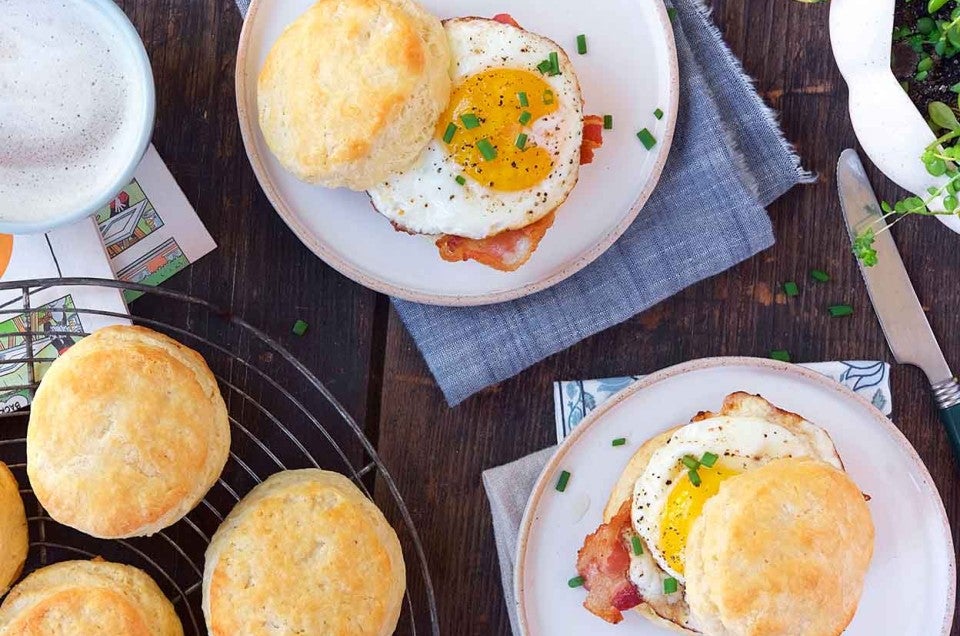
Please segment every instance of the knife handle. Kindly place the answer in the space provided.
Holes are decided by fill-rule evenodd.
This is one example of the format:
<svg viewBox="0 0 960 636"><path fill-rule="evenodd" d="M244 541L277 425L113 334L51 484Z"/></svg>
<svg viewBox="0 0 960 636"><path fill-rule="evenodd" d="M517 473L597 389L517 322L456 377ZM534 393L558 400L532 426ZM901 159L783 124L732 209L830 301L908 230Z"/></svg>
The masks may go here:
<svg viewBox="0 0 960 636"><path fill-rule="evenodd" d="M956 457L960 460L960 385L954 378L933 386L933 395L939 409L940 420L945 427Z"/></svg>

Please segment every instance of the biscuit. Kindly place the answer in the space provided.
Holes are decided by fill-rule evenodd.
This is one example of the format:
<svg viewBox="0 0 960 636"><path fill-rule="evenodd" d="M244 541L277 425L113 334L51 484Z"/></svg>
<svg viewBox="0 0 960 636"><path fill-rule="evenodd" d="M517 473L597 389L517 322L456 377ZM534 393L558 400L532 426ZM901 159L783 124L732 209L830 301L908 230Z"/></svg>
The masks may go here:
<svg viewBox="0 0 960 636"><path fill-rule="evenodd" d="M229 453L230 431L226 408L213 375L200 354L166 336L141 327L115 326L102 329L80 341L52 364L42 380L31 409L27 435L27 472L36 497L54 520L101 539L150 535L178 521L201 500L220 475Z"/></svg>
<svg viewBox="0 0 960 636"><path fill-rule="evenodd" d="M277 160L300 180L326 186L366 190L395 172L411 167L435 132L438 119L447 106L451 90L449 43L440 21L412 0L319 0L285 30L269 52L258 79L257 92L258 116L264 139Z"/></svg>
<svg viewBox="0 0 960 636"><path fill-rule="evenodd" d="M119 635L166 636L182 636L184 632L172 605L152 579L144 572L134 567L96 559L92 561L70 561L58 563L35 571L13 588L0 607L0 636L34 635L53 636L115 636Z"/></svg>
<svg viewBox="0 0 960 636"><path fill-rule="evenodd" d="M873 550L874 527L863 495L847 474L817 459L779 459L722 483L718 494L706 502L701 516L693 525L686 549L687 601L704 632L719 636L836 636L851 622L858 605Z"/></svg>
<svg viewBox="0 0 960 636"><path fill-rule="evenodd" d="M405 588L405 567L399 540L379 509L347 478L337 473L313 469L278 472L252 490L233 509L213 537L206 553L203 583L203 611L210 636L282 636L300 634L346 634L380 636L392 634L397 624Z"/></svg>
<svg viewBox="0 0 960 636"><path fill-rule="evenodd" d="M23 502L19 492L19 486L14 476L7 466L0 461L0 597L6 592L22 571L27 555L29 543L27 522Z"/></svg>

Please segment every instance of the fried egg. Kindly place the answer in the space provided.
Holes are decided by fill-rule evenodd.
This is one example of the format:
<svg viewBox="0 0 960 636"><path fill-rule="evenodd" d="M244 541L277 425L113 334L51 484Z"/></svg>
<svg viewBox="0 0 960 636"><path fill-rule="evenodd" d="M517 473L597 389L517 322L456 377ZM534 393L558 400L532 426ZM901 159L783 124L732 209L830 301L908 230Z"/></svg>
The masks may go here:
<svg viewBox="0 0 960 636"><path fill-rule="evenodd" d="M445 21L444 26L452 48L454 89L447 109L438 122L434 136L415 165L368 191L374 206L397 226L412 233L433 235L446 234L481 240L504 231L526 227L558 208L575 186L578 176L583 123L583 107L579 84L569 58L554 41L515 26L480 18L462 18ZM553 55L559 72L537 68Z"/></svg>
<svg viewBox="0 0 960 636"><path fill-rule="evenodd" d="M635 484L632 507L632 522L660 569L680 584L684 583L685 547L691 528L701 513L705 502L719 491L724 481L777 459L788 457L809 457L822 460L842 470L831 440L823 430L808 422L789 428L763 418L743 416L716 416L683 426L674 433L668 442L654 452L644 472ZM717 457L711 466L700 464L693 472L683 461L699 461L708 453Z"/></svg>

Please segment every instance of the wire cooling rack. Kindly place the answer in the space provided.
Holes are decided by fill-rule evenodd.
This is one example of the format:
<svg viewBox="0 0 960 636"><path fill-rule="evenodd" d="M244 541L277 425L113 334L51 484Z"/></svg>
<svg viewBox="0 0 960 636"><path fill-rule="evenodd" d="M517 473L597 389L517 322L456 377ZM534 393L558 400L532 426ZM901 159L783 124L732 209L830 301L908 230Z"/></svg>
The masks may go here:
<svg viewBox="0 0 960 636"><path fill-rule="evenodd" d="M236 502L258 483L278 470L320 467L345 474L379 505L400 536L406 564L407 589L397 634L439 634L436 603L423 549L410 515L393 480L360 427L318 378L277 342L248 323L206 301L174 291L118 281L83 278L31 280L0 283L0 296L18 296L18 301L0 307L0 382L7 381L0 391L0 402L9 406L29 402L44 368L74 341L87 334L83 327L85 317L97 316L135 323L166 334L202 353L217 378L228 409L232 436L231 452L223 474L202 502L182 520L151 537L122 540L98 540L54 522L39 504L30 489L26 473L26 411L0 413L0 459L10 467L19 482L29 522L30 550L24 573L61 560L99 557L136 566L148 572L173 602L187 634L206 634L201 608L201 587L205 550L213 533ZM137 301L161 309L155 312L172 318L162 320L73 306L71 290L91 287L113 289L154 298ZM31 303L36 294L56 286L57 303Z"/></svg>

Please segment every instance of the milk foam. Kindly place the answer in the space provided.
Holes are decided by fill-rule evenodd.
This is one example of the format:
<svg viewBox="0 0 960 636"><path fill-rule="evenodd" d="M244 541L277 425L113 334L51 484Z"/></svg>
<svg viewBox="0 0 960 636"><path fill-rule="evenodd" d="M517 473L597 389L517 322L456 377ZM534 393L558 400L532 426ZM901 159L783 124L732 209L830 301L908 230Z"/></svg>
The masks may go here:
<svg viewBox="0 0 960 636"><path fill-rule="evenodd" d="M102 194L127 166L130 153L134 151L146 105L134 53L110 19L95 6L80 0L0 0L0 187L0 219L35 222L59 216Z"/></svg>

